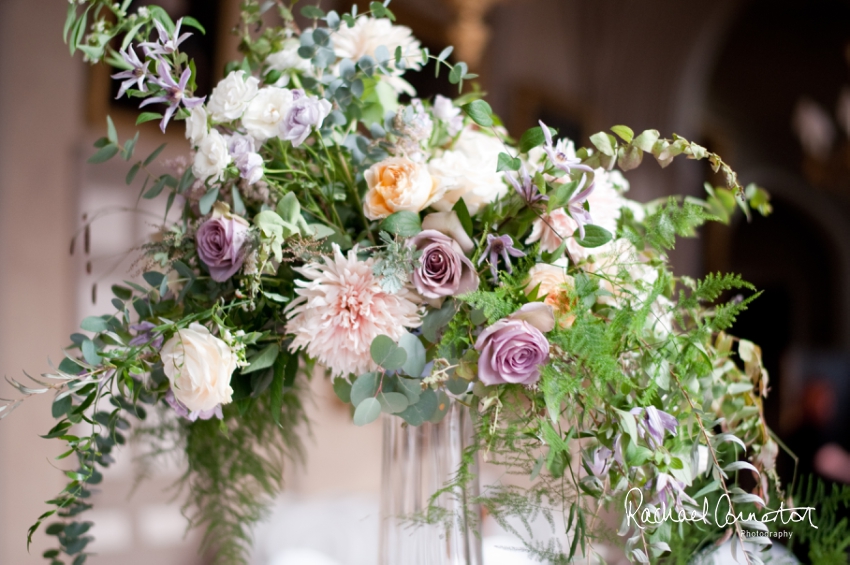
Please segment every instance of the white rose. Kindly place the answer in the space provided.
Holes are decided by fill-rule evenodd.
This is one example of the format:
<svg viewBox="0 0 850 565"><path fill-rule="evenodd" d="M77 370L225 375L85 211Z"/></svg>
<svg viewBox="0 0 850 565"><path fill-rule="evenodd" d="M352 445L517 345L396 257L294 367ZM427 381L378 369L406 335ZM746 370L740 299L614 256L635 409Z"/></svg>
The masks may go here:
<svg viewBox="0 0 850 565"><path fill-rule="evenodd" d="M211 334L207 328L197 323L192 323L188 328L180 330L164 344L161 350L163 369L170 382L175 397L191 411L204 411L213 409L220 404L231 403L233 391L230 385L231 376L236 367L237 359L225 342Z"/></svg>
<svg viewBox="0 0 850 565"><path fill-rule="evenodd" d="M293 95L291 90L274 87L266 87L261 89L249 104L242 119L242 123L250 135L261 142L279 135L280 123L286 116L293 103Z"/></svg>
<svg viewBox="0 0 850 565"><path fill-rule="evenodd" d="M199 105L191 109L189 117L186 120L186 138L190 140L193 146L199 145L208 132L207 113L203 105Z"/></svg>
<svg viewBox="0 0 850 565"><path fill-rule="evenodd" d="M399 211L420 212L440 196L438 183L433 179L424 165L403 157L392 157L371 166L364 174L369 189L365 196L363 206L365 215L371 220L381 219Z"/></svg>
<svg viewBox="0 0 850 565"><path fill-rule="evenodd" d="M194 157L193 172L196 178L202 181L212 178L213 182L220 180L226 168L231 163L231 156L228 150L227 144L224 138L217 130L213 129L201 140Z"/></svg>
<svg viewBox="0 0 850 565"><path fill-rule="evenodd" d="M257 95L259 80L253 76L245 77L245 72L240 70L231 72L228 76L221 80L211 93L207 108L214 122L227 122L235 120L241 117L251 100Z"/></svg>
<svg viewBox="0 0 850 565"><path fill-rule="evenodd" d="M273 71L285 72L291 70L303 72L309 71L311 68L310 60L302 58L298 53L300 42L295 39L290 39L285 42L282 50L271 54L267 57L266 62L269 71Z"/></svg>
<svg viewBox="0 0 850 565"><path fill-rule="evenodd" d="M507 193L507 187L503 180L503 173L497 172L498 154L505 149L497 138L467 128L460 135L453 150L447 151L441 156L430 161L429 168L431 175L438 179L445 193L442 198L434 203L433 207L441 211L448 211L462 198L471 214L475 214L485 205L493 202Z"/></svg>

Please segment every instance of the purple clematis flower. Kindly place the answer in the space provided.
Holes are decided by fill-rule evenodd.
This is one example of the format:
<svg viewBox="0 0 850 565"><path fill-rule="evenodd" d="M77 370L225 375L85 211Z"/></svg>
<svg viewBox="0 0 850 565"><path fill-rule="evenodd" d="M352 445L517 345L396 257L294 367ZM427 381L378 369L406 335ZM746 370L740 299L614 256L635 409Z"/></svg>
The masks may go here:
<svg viewBox="0 0 850 565"><path fill-rule="evenodd" d="M551 133L548 127L540 119L539 123L544 135L545 141L544 150L549 158L556 167L568 173L573 169L585 171L591 173L593 172L592 168L581 163L581 159L574 157L570 157L566 149L566 139L560 139L554 146Z"/></svg>
<svg viewBox="0 0 850 565"><path fill-rule="evenodd" d="M150 98L141 103L140 107L155 103L166 103L168 107L160 124L160 129L164 134L167 124L182 102L184 107L191 109L203 103L204 98L186 96L186 87L191 74L191 69L187 67L181 75L179 83L174 80L171 73L171 68L162 60L158 60L158 76L150 79L165 92L162 95Z"/></svg>
<svg viewBox="0 0 850 565"><path fill-rule="evenodd" d="M508 235L496 236L492 234L488 234L487 239L487 245L478 262L479 266L485 259L489 260L491 272L494 278L498 280L497 265L500 256L503 258L508 272L512 274L512 266L510 257L524 257L525 253L513 247L513 239Z"/></svg>
<svg viewBox="0 0 850 565"><path fill-rule="evenodd" d="M695 506L697 505L696 501L685 492L685 483L676 479L671 475L664 473L659 473L655 483L655 489L658 501L665 512L671 502L677 508L681 508L683 502L687 502Z"/></svg>
<svg viewBox="0 0 850 565"><path fill-rule="evenodd" d="M650 447L656 449L662 445L666 430L669 431L672 435L676 435L678 423L677 419L673 416L652 406L644 408L632 408L631 413L638 417L638 432L641 438L645 437Z"/></svg>
<svg viewBox="0 0 850 565"><path fill-rule="evenodd" d="M160 349L163 343L163 336L160 334L154 334L151 330L157 326L150 321L144 321L138 324L131 325L130 329L138 333L136 335L129 343L130 346L137 346L150 344L152 348L157 350Z"/></svg>
<svg viewBox="0 0 850 565"><path fill-rule="evenodd" d="M570 198L566 207L568 209L570 216L574 219L578 226L579 233L582 240L585 236L585 232L584 225L593 223L590 212L584 208L584 204L594 188L594 183L592 182L586 188L582 189L587 177L583 174L575 193Z"/></svg>
<svg viewBox="0 0 850 565"><path fill-rule="evenodd" d="M164 398L165 400L178 415L193 422L199 419L204 420L208 420L215 416L219 419L223 419L223 413L221 404L216 405L215 407L208 410L203 410L191 411L181 402L175 396L172 389L169 389Z"/></svg>
<svg viewBox="0 0 850 565"><path fill-rule="evenodd" d="M140 44L147 56L152 57L160 55L170 55L174 53L178 50L180 44L193 34L188 32L180 36L180 29L182 22L182 18L175 24L175 31L173 37L169 35L166 29L158 20L153 20L159 36L159 42L145 42Z"/></svg>
<svg viewBox="0 0 850 565"><path fill-rule="evenodd" d="M600 479L606 476L610 468L614 458L614 452L602 444L593 451L592 457L586 460L587 467L593 475Z"/></svg>
<svg viewBox="0 0 850 565"><path fill-rule="evenodd" d="M148 65L148 61L142 62L139 58L134 49L130 45L129 50L120 51L120 55L125 62L133 68L111 75L111 78L118 80L124 79L121 85L116 99L124 95L128 88L136 83L139 90L143 92L147 92L145 81L149 74Z"/></svg>
<svg viewBox="0 0 850 565"><path fill-rule="evenodd" d="M517 192L523 199L527 205L531 206L541 201L548 201L548 196L540 193L538 188L533 181L532 176L528 174L523 164L520 169L517 180L511 174L506 174L505 176L513 186Z"/></svg>

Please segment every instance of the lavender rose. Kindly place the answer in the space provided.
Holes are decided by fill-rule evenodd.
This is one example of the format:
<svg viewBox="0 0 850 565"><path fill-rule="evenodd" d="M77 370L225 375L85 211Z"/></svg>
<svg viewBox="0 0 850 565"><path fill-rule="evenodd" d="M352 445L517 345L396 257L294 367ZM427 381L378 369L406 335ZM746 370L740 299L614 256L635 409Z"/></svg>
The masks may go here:
<svg viewBox="0 0 850 565"><path fill-rule="evenodd" d="M472 263L464 254L460 244L454 239L434 229L426 229L411 239L410 244L422 252L419 266L413 271L413 281L416 289L424 298L437 299L462 294L476 290L479 284L479 279Z"/></svg>
<svg viewBox="0 0 850 565"><path fill-rule="evenodd" d="M529 303L507 318L498 321L483 331L476 340L475 349L479 351L478 374L480 380L486 385L509 383L529 385L538 381L540 376L539 366L545 363L549 357L549 343L543 333L554 329L554 317L551 307L542 303Z"/></svg>
<svg viewBox="0 0 850 565"><path fill-rule="evenodd" d="M314 96L306 96L301 90L292 90L294 102L280 126L281 135L283 139L291 141L293 146L298 147L310 135L311 127L320 128L323 121L329 114L332 106L327 100L321 100Z"/></svg>
<svg viewBox="0 0 850 565"><path fill-rule="evenodd" d="M212 280L219 282L224 282L234 275L241 267L245 256L242 249L246 242L249 229L249 223L241 217L230 214L225 204L217 203L213 216L200 227L196 234L196 244L199 257L208 266Z"/></svg>

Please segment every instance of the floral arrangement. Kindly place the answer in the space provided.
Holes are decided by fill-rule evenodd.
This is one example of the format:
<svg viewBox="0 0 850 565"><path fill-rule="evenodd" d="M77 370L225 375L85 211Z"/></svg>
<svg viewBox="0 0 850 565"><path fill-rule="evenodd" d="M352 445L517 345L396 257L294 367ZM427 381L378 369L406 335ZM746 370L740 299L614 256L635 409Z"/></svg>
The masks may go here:
<svg viewBox="0 0 850 565"><path fill-rule="evenodd" d="M464 486L477 453L525 478L525 486L493 486L476 501L507 528L512 517L563 514L569 532L560 540L526 540L526 549L542 561L566 564L605 536L599 509L616 508L637 491L649 508L675 514L696 507L695 498L724 497L732 514L752 512L782 497L774 465L778 447L762 416L761 401L769 386L758 346L725 333L754 295L717 302L729 290L753 288L737 276L716 274L697 281L672 274L666 253L706 221L727 221L737 208L770 212L767 194L756 186L741 187L734 172L715 154L680 137L618 126L590 137L593 146L579 148L542 123L512 140L477 89L449 98L418 99L404 74L431 65L462 92L473 76L464 63L449 63L450 48L434 56L395 20L385 2L341 15L308 4L299 11L311 24L301 30L286 3L245 0L239 27L241 60L229 64L224 77L206 98L196 93L194 64L180 48L190 29L204 31L190 16L174 22L156 5L128 13L129 1L83 0L70 3L64 37L92 63L103 60L119 68L120 96L140 100L139 122L158 120L161 129L184 126L190 163L161 175L153 171L160 149L141 160L134 155L137 136L121 144L112 120L90 163L121 156L130 165L127 184L144 175L143 199L165 198L166 223L142 251L143 281L113 287L115 312L84 319L56 370L31 385L15 384L23 395L55 391L52 411L58 422L45 436L67 443L68 483L29 533L46 520L60 547L44 554L53 563L86 561L89 523L81 519L91 489L130 430L150 447L151 457L176 452L185 459L186 512L221 562L243 562L250 544L250 528L278 487L285 459L299 454L304 381L326 370L340 399L351 404L355 425L367 425L386 412L413 426L440 420L451 397L474 413L477 433L450 488ZM639 526L624 517L619 538L632 562L673 561L721 538L767 527L749 519L718 528L660 521ZM725 176L727 187L706 186L706 199L673 197L644 204L628 199L625 172L638 166L646 154L665 167L675 158L704 159ZM265 10L277 10L282 26L261 26ZM421 520L459 520L434 507ZM5 417L22 399L0 406ZM760 563L759 555L746 548L748 562Z"/></svg>

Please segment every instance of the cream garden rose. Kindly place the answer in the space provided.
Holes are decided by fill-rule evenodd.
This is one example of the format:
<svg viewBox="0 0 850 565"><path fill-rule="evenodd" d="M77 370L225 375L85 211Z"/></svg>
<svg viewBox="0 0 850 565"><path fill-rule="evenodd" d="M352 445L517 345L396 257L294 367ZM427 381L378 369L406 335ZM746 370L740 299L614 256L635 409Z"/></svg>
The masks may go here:
<svg viewBox="0 0 850 565"><path fill-rule="evenodd" d="M212 91L207 107L208 111L214 122L220 123L232 121L240 118L245 111L249 103L256 95L258 91L259 81L256 77L246 76L244 70L230 72Z"/></svg>
<svg viewBox="0 0 850 565"><path fill-rule="evenodd" d="M217 405L231 403L233 391L230 385L231 376L237 365L237 357L224 341L212 335L206 327L198 323L192 323L189 327L180 330L164 344L161 350L163 369L170 382L174 396L192 412L213 410Z"/></svg>
<svg viewBox="0 0 850 565"><path fill-rule="evenodd" d="M440 156L430 161L429 168L431 173L439 182L444 193L438 201L434 202L434 208L441 211L448 211L462 198L471 214L475 214L485 205L493 202L507 193L507 186L504 181L502 172L497 172L499 153L504 151L504 146L497 138L471 129L466 129L461 133L452 150L446 151Z"/></svg>
<svg viewBox="0 0 850 565"><path fill-rule="evenodd" d="M364 174L369 189L365 197L363 206L365 215L371 220L381 219L399 211L420 212L441 196L438 183L431 176L426 166L404 157L391 157L372 166Z"/></svg>

